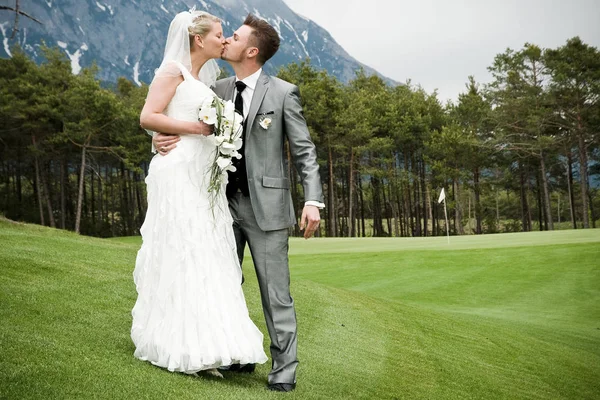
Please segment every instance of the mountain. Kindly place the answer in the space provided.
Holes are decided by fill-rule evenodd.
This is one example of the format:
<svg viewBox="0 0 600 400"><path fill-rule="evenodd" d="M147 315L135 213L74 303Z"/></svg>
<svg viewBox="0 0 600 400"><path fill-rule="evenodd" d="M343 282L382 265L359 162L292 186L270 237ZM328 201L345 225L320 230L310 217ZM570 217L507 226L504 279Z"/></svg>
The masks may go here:
<svg viewBox="0 0 600 400"><path fill-rule="evenodd" d="M10 47L17 43L37 61L42 61L39 47L42 40L48 45L61 47L71 60L72 69L74 73L95 61L100 68L99 79L115 82L120 75L132 80L139 85L143 82L149 83L162 58L169 23L177 13L195 6L198 10L205 10L221 18L225 34L229 35L240 26L248 13L252 13L268 21L277 29L282 39L280 50L264 67L267 72L276 73L280 66L309 57L315 67L325 69L344 83L353 78L356 70L362 66L368 74L379 74L375 70L356 61L337 43L327 31L308 19L296 14L281 0L154 0L150 1L134 0L34 0L21 3L21 10L43 22L39 24L23 16L19 18L18 31L14 38L10 39L14 23L14 12L0 11L0 28L3 44L0 48L0 57L11 57ZM382 76L387 83L396 84L392 80Z"/></svg>

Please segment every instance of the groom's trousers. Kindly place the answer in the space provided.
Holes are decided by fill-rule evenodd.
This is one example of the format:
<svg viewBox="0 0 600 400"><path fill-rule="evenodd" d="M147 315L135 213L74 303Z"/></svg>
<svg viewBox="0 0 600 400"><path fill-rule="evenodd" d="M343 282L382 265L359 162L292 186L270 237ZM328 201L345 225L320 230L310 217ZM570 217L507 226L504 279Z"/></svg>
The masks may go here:
<svg viewBox="0 0 600 400"><path fill-rule="evenodd" d="M290 276L288 262L288 229L269 231L261 230L256 220L249 197L238 192L229 199L229 206L234 221L233 226L237 244L238 255L241 265L243 260L245 245L249 245L260 289L262 305L267 327L271 341L270 349L272 361L272 369L268 377L268 383L296 383L297 351L297 325L293 299L290 294Z"/></svg>

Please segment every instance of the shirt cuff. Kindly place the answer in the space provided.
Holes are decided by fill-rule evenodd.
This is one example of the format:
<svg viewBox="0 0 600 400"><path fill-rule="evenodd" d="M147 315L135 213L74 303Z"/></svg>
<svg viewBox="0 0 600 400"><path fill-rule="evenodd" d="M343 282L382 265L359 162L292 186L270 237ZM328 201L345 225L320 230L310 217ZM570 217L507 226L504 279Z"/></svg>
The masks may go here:
<svg viewBox="0 0 600 400"><path fill-rule="evenodd" d="M306 201L305 204L305 206L315 206L319 208L319 209L323 209L325 208L325 204L317 201Z"/></svg>

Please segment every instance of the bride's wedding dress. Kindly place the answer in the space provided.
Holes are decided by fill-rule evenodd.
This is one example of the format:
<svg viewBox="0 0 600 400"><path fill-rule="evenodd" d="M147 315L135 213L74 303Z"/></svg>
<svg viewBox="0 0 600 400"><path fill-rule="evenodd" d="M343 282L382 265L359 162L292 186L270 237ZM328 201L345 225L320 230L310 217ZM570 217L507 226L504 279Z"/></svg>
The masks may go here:
<svg viewBox="0 0 600 400"><path fill-rule="evenodd" d="M232 223L224 188L211 207L208 190L209 170L213 161L216 147L210 137L199 135L182 135L177 147L166 156L156 155L151 162L146 182L148 193L148 209L141 231L143 243L136 260L134 280L139 297L132 311L133 320L131 335L136 348L134 356L172 371L190 373L236 363L262 363L268 360L263 350L263 335L250 319L241 286L241 275ZM177 120L197 121L199 108L204 98L215 95L205 84L193 78L183 65L179 65L184 78L164 113Z"/></svg>

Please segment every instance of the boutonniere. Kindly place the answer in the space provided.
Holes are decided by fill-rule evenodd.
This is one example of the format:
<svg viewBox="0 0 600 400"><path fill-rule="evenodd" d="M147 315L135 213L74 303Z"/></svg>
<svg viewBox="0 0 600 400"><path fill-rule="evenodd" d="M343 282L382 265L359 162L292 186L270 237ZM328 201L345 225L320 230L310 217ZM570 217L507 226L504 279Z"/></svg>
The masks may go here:
<svg viewBox="0 0 600 400"><path fill-rule="evenodd" d="M268 117L264 117L260 120L259 124L263 129L267 130L272 122L272 119Z"/></svg>

